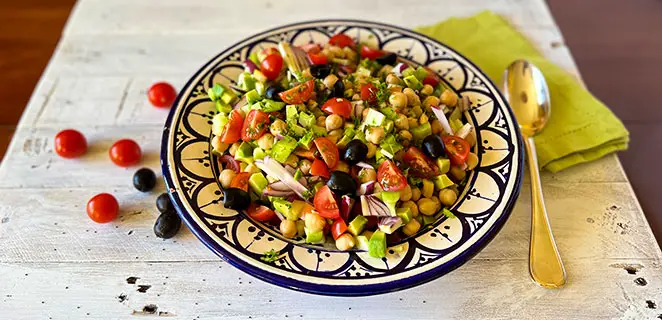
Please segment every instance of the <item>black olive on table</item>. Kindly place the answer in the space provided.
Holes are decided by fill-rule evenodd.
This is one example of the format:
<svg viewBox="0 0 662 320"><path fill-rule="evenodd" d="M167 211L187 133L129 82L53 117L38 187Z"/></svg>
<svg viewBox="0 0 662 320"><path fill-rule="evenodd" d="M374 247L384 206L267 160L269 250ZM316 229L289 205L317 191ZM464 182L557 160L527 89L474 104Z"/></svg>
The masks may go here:
<svg viewBox="0 0 662 320"><path fill-rule="evenodd" d="M445 155L446 151L443 141L440 136L436 135L429 135L424 139L422 144L423 152L430 157L435 159Z"/></svg>
<svg viewBox="0 0 662 320"><path fill-rule="evenodd" d="M348 164L353 165L366 159L368 151L367 145L357 139L350 141L347 145L345 149L344 155L344 159Z"/></svg>
<svg viewBox="0 0 662 320"><path fill-rule="evenodd" d="M395 65L397 61L397 56L396 54L391 52L387 52L385 55L376 59L376 62L380 63L382 65Z"/></svg>
<svg viewBox="0 0 662 320"><path fill-rule="evenodd" d="M339 79L340 80L336 81L332 89L330 98L344 98L344 94L345 88L343 81Z"/></svg>
<svg viewBox="0 0 662 320"><path fill-rule="evenodd" d="M140 191L145 192L150 191L155 186L156 182L156 176L154 172L150 169L146 168L141 168L134 173L133 180L133 184L136 189Z"/></svg>
<svg viewBox="0 0 662 320"><path fill-rule="evenodd" d="M224 207L230 209L236 210L238 211L246 209L251 204L251 199L249 193L241 189L237 188L228 188L224 190Z"/></svg>
<svg viewBox="0 0 662 320"><path fill-rule="evenodd" d="M167 193L163 193L157 197L156 202L156 206L159 212L163 213L167 211L171 211L175 210L170 199Z"/></svg>
<svg viewBox="0 0 662 320"><path fill-rule="evenodd" d="M156 236L160 238L167 239L171 238L176 235L179 230L181 226L181 221L180 217L176 214L174 210L170 210L161 214L157 219L154 225L154 232Z"/></svg>
<svg viewBox="0 0 662 320"><path fill-rule="evenodd" d="M279 95L277 94L283 91L283 89L279 87L273 86L271 86L267 88L265 92L265 96L268 100L269 99L276 101L280 101L281 100Z"/></svg>
<svg viewBox="0 0 662 320"><path fill-rule="evenodd" d="M318 79L322 79L326 77L330 74L331 70L331 67L325 64L320 64L316 65L312 65L310 68L310 72L312 76Z"/></svg>
<svg viewBox="0 0 662 320"><path fill-rule="evenodd" d="M328 181L327 186L333 191L336 196L347 195L355 195L358 188L356 182L352 176L344 172L339 171L332 172Z"/></svg>

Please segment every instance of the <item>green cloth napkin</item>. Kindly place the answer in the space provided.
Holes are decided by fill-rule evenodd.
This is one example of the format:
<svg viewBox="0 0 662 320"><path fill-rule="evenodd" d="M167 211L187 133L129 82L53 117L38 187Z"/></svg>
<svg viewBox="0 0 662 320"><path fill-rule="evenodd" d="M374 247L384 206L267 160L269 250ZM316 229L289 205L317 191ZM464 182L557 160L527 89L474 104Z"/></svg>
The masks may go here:
<svg viewBox="0 0 662 320"><path fill-rule="evenodd" d="M628 149L629 133L622 123L608 108L592 95L569 74L544 57L531 43L502 17L492 12L487 11L468 18L453 18L435 25L419 27L417 31L443 42L467 57L476 64L500 87L504 70L515 59L527 59L536 65L543 73L547 81L551 96L552 109L551 116L544 130L534 137L540 166L548 171L556 172L576 164L594 160L615 151Z"/></svg>

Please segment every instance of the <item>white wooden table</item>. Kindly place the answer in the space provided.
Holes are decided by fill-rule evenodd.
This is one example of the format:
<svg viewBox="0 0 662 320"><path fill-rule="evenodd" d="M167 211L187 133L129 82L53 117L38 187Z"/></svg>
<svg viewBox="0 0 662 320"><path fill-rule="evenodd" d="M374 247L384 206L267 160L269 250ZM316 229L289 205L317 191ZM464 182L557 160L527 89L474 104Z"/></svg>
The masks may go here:
<svg viewBox="0 0 662 320"><path fill-rule="evenodd" d="M548 290L535 286L529 278L527 266L530 213L529 183L527 179L514 213L498 236L475 258L445 277L413 289L375 297L357 298L333 298L298 293L261 282L221 261L184 228L176 238L164 241L155 237L152 228L157 212L153 202L163 186L161 182L152 194L142 194L133 189L130 178L136 168L122 169L110 163L106 151L114 141L125 136L139 141L145 154L142 164L158 171L160 139L166 112L149 106L144 91L153 82L164 79L180 87L197 68L223 48L251 34L285 23L318 18L354 18L380 21L408 27L434 23L452 16L466 16L487 8L506 16L557 63L576 75L577 71L567 48L556 44L564 42L543 0L390 1L308 1L101 0L82 0L77 4L58 47L28 105L0 171L0 319L120 319L135 315L170 316L186 319L209 318L238 319L357 319L380 318L419 319L662 319L662 255L616 156L612 156L556 174L543 174L544 191L555 234L568 271L568 285L562 290ZM64 160L53 153L52 139L59 130L70 127L83 131L91 150L80 160ZM120 219L100 226L87 218L84 205L93 194L111 191L121 203Z"/></svg>

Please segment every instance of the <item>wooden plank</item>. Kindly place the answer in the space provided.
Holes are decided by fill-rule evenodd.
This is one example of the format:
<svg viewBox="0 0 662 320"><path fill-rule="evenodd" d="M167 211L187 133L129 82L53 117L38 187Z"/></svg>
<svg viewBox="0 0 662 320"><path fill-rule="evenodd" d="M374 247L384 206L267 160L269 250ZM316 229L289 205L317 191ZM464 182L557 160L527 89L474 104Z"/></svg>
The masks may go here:
<svg viewBox="0 0 662 320"><path fill-rule="evenodd" d="M2 264L0 299L0 309L13 319L34 319L35 315L54 319L69 318L104 319L147 315L144 307L153 305L156 310L154 316L170 316L185 319L325 319L564 319L654 319L661 311L648 306L659 303L662 292L662 270L659 265L647 260L620 260L598 259L590 261L568 261L567 266L571 272L569 285L562 290L548 290L535 286L528 277L526 260L482 260L478 259L437 280L409 290L366 298L335 298L298 293L270 285L246 275L225 263L213 262L148 263L144 262L98 263L48 263ZM128 277L136 277L135 284L126 283ZM624 267L635 273L631 275Z"/></svg>

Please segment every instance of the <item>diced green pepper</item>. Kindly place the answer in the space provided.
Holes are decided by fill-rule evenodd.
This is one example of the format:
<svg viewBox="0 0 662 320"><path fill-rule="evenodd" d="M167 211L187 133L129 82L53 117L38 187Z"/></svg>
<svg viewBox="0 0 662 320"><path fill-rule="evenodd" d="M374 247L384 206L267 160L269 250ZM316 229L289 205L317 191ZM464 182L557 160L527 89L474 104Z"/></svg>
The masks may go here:
<svg viewBox="0 0 662 320"><path fill-rule="evenodd" d="M437 161L437 166L439 167L440 173L444 174L448 172L450 169L450 160L445 158L438 158Z"/></svg>
<svg viewBox="0 0 662 320"><path fill-rule="evenodd" d="M396 215L401 218L403 225L408 223L409 222L410 222L413 217L413 213L412 213L410 208L408 207L404 207L406 208L398 208L396 211Z"/></svg>
<svg viewBox="0 0 662 320"><path fill-rule="evenodd" d="M307 228L305 228L306 238L306 243L314 244L323 243L324 241L324 235L322 230L314 232L310 232Z"/></svg>
<svg viewBox="0 0 662 320"><path fill-rule="evenodd" d="M359 236L363 231L368 221L364 216L360 215L358 215L351 221L348 227L348 232L355 236Z"/></svg>
<svg viewBox="0 0 662 320"><path fill-rule="evenodd" d="M286 163L287 159L297 146L298 142L293 138L285 135L282 139L278 141L273 145L271 155L274 159L281 163Z"/></svg>
<svg viewBox="0 0 662 320"><path fill-rule="evenodd" d="M300 114L299 112L299 123L305 128L310 128L314 123L315 125L316 121L315 116L312 115L305 112L301 112Z"/></svg>
<svg viewBox="0 0 662 320"><path fill-rule="evenodd" d="M426 122L426 123L410 129L410 133L411 132L414 139L418 141L421 141L426 137L432 133L431 128L430 122Z"/></svg>
<svg viewBox="0 0 662 320"><path fill-rule="evenodd" d="M419 80L413 75L409 75L411 76L408 76L403 79L405 83L407 86L408 87L415 90L420 90L423 86Z"/></svg>
<svg viewBox="0 0 662 320"><path fill-rule="evenodd" d="M385 233L380 230L376 230L371 237L369 241L369 247L368 251L370 256L376 258L382 258L386 256L386 238Z"/></svg>
<svg viewBox="0 0 662 320"><path fill-rule="evenodd" d="M416 78L420 81L422 81L426 78L428 73L426 69L425 71L425 68L419 66L415 71L414 74Z"/></svg>
<svg viewBox="0 0 662 320"><path fill-rule="evenodd" d="M454 183L446 174L441 174L443 175L436 176L433 181L436 189L440 190L451 186L455 184Z"/></svg>

